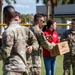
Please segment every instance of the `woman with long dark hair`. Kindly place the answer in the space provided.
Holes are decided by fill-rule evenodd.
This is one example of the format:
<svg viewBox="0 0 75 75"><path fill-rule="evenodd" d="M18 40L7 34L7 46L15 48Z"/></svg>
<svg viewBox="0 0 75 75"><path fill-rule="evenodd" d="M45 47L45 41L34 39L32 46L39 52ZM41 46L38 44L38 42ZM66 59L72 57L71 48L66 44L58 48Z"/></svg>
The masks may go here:
<svg viewBox="0 0 75 75"><path fill-rule="evenodd" d="M56 21L55 20L51 20L51 19L47 21L47 25L43 28L44 34L49 42L54 44L58 43L58 35L56 31ZM54 75L54 70L55 66L56 56L51 57L53 56L51 56L49 51L47 49L43 48L43 53L44 63L46 71L46 75Z"/></svg>

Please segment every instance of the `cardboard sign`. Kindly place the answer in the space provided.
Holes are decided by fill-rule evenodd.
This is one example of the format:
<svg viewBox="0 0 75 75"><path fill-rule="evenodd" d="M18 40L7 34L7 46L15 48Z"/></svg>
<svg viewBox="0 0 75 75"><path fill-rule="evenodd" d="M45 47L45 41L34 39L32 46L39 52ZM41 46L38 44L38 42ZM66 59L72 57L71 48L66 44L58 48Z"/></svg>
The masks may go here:
<svg viewBox="0 0 75 75"><path fill-rule="evenodd" d="M64 54L70 51L69 46L67 41L63 41L65 42L61 42L59 43L51 50L50 51L51 56L63 55Z"/></svg>

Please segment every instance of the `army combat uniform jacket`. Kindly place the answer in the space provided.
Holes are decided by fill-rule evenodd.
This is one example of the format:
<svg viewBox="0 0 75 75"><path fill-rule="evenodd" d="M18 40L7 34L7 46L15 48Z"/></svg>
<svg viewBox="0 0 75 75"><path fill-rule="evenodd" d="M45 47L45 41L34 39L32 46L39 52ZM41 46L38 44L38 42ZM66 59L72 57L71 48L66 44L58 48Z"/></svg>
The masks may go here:
<svg viewBox="0 0 75 75"><path fill-rule="evenodd" d="M36 51L34 51L32 55L33 55L33 58L35 55L35 58L33 62L34 64L35 62L36 66L41 67L41 61L40 57L41 55L41 51L42 47L43 47L49 50L53 47L47 40L44 35L41 29L36 25L31 27L30 28L36 37L38 41L39 45L39 49ZM39 62L36 60L39 59Z"/></svg>
<svg viewBox="0 0 75 75"><path fill-rule="evenodd" d="M68 41L69 46L70 50L70 52L69 52L65 54L64 53L63 66L64 71L63 75L70 75L70 69L72 64L73 75L75 75L75 31L74 31L71 29L68 30L66 30L61 37L62 38L59 40L63 41ZM69 40L69 38L70 38L70 39Z"/></svg>
<svg viewBox="0 0 75 75"><path fill-rule="evenodd" d="M53 48L53 45L48 42L44 34L40 28L36 25L31 28L31 29L34 33L38 41L38 42L40 45L41 46L49 50Z"/></svg>
<svg viewBox="0 0 75 75"><path fill-rule="evenodd" d="M42 51L42 47L44 47L49 50L53 47L47 40L42 31L37 25L31 27L30 28L36 37L38 41L39 45L39 49L37 51L33 51L30 55L31 56L27 59L29 63L31 60L32 62L32 67L31 71L32 75L41 75L41 59ZM28 54L27 53L27 55L28 55Z"/></svg>
<svg viewBox="0 0 75 75"><path fill-rule="evenodd" d="M37 40L32 32L33 31L29 31L31 30L26 27L23 27L19 25L16 21L12 21L14 22L11 22L7 29L5 30L2 36L2 46L0 50L0 61L2 58L3 62L3 70L12 71L24 71L24 73L27 69L26 56L26 48L28 45L28 41L31 40L30 46L32 46L33 50L37 50L39 46Z"/></svg>
<svg viewBox="0 0 75 75"><path fill-rule="evenodd" d="M71 29L67 30L63 33L63 34L60 39L60 41L68 41L69 46L70 50L71 51L66 54L67 55L73 55L71 56L75 55L75 31L74 31ZM69 38L72 38L74 40L69 40Z"/></svg>

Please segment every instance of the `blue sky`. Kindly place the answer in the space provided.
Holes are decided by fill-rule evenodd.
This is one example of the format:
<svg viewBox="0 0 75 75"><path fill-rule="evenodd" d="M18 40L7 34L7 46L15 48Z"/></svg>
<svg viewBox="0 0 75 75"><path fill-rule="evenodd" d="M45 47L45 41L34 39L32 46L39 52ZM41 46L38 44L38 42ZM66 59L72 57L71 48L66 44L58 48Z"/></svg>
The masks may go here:
<svg viewBox="0 0 75 75"><path fill-rule="evenodd" d="M15 10L21 13L22 14L35 14L36 12L36 6L38 5L42 5L42 3L41 2L37 4L36 5L36 0L16 0L17 2L15 5L12 0L11 5L14 6ZM3 7L7 5L8 4L4 1L6 0L3 0Z"/></svg>

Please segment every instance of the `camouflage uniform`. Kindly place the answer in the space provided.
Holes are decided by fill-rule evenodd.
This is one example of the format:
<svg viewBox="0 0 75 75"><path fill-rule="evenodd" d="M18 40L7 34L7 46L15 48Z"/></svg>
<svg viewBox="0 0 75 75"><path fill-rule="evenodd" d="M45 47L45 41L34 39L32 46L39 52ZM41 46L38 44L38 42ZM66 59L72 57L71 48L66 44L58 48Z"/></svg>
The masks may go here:
<svg viewBox="0 0 75 75"><path fill-rule="evenodd" d="M65 54L64 55L63 65L64 73L63 75L70 75L70 69L72 64L73 74L74 75L75 75L75 30L74 32L72 29L68 29L70 30L65 31L61 37L61 39L59 40L63 41L67 40L70 48L70 52L69 52ZM67 38L71 38L74 39L74 40L70 40Z"/></svg>
<svg viewBox="0 0 75 75"><path fill-rule="evenodd" d="M31 56L27 59L29 62L32 61L32 67L30 68L31 72L31 75L41 75L41 54L42 52L41 53L42 49L41 45L42 46L49 50L53 47L46 39L43 33L40 28L36 25L32 27L29 28L32 30L36 37L40 46L38 47L40 48L36 51L34 51L29 55Z"/></svg>
<svg viewBox="0 0 75 75"><path fill-rule="evenodd" d="M5 31L2 36L2 46L0 50L0 60L3 60L3 75L28 75L29 71L29 70L26 60L26 48L28 45L28 40L31 39L32 40L30 46L32 46L33 50L37 50L39 46L37 40L34 35L30 30L31 29L26 28L28 27L23 27L19 25L16 21L12 21L14 22L11 22L7 29Z"/></svg>
<svg viewBox="0 0 75 75"><path fill-rule="evenodd" d="M49 50L49 52L51 48L52 50L53 46L53 45L48 42L44 34L40 28L36 25L32 27L33 29L34 30L31 29L34 33L38 41L39 45Z"/></svg>

